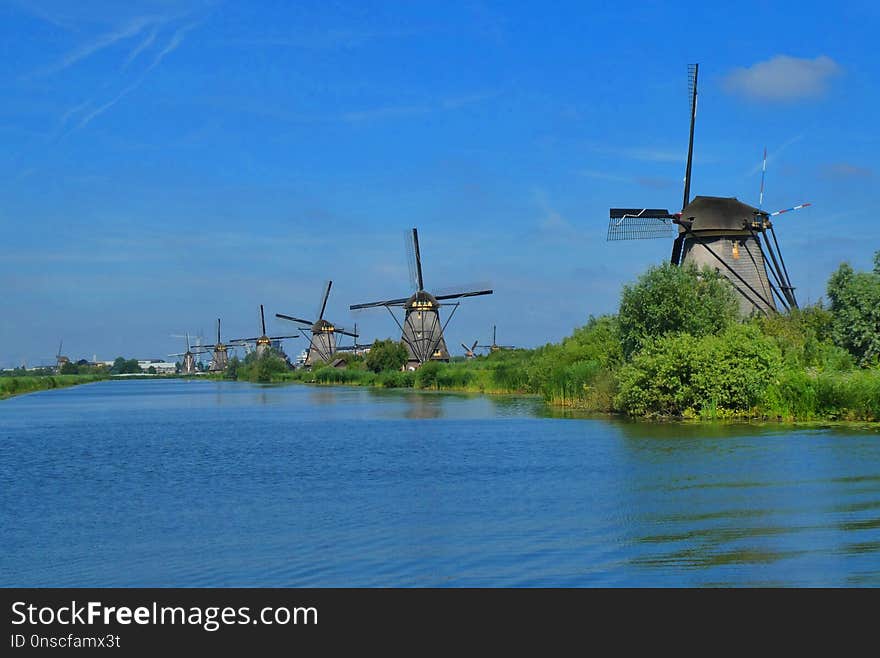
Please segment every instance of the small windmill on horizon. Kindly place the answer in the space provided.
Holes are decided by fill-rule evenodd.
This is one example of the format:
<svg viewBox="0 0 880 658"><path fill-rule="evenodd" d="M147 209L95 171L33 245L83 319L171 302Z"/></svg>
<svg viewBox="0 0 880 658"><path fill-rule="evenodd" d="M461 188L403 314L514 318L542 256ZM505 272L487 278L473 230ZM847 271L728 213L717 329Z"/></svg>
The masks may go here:
<svg viewBox="0 0 880 658"><path fill-rule="evenodd" d="M195 354L204 354L207 351L200 345L201 341L200 336L198 341L199 345L195 346L191 346L188 332L183 335L173 335L171 337L184 338L186 347L185 352L181 353L169 354L170 357L183 357L181 363L181 373L188 375L195 374L197 370Z"/></svg>
<svg viewBox="0 0 880 658"><path fill-rule="evenodd" d="M260 317L262 332L261 336L248 338L240 338L232 340L231 343L240 344L254 344L257 356L260 357L270 349L272 348L274 342L289 338L298 338L299 334L280 336L267 336L264 312L264 306L260 303Z"/></svg>
<svg viewBox="0 0 880 658"><path fill-rule="evenodd" d="M354 331L350 331L323 318L333 281L327 281L321 299L316 321L311 321L284 314L276 313L277 318L293 322L311 328L311 338L304 365L310 366L317 362L329 363L340 348L337 345L336 334L346 335L355 338L355 347L358 336L356 326Z"/></svg>
<svg viewBox="0 0 880 658"><path fill-rule="evenodd" d="M496 325L493 325L493 339L491 345L478 345L475 347L486 349L490 352L494 352L502 350L506 350L515 349L515 347L511 345L501 345L497 344Z"/></svg>
<svg viewBox="0 0 880 658"><path fill-rule="evenodd" d="M447 294L433 295L426 290L424 283L418 234L417 228L413 228L411 235L407 237L407 247L410 258L410 282L415 291L408 297L351 305L349 309L354 310L379 307L385 307L394 319L401 331L401 341L405 344L408 355L406 368L411 371L431 360L448 361L450 357L445 340L444 331L459 306L459 302L448 304L441 303L468 297L487 295L494 293L491 289L457 292ZM443 306L451 306L452 310L445 323L441 323L439 309ZM401 306L404 310L404 320L402 325L392 309Z"/></svg>
<svg viewBox="0 0 880 658"><path fill-rule="evenodd" d="M224 344L221 339L221 321L219 317L217 320L217 334L216 343L202 346L203 350L212 352L212 358L208 368L212 372L220 372L225 370L228 364L229 354L229 349L239 346L232 342Z"/></svg>

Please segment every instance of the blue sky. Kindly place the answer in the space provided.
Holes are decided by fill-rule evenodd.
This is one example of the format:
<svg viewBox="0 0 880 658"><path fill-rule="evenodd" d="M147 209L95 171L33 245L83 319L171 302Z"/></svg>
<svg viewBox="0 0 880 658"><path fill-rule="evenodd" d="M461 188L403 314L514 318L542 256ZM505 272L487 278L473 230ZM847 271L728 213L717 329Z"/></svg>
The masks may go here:
<svg viewBox="0 0 880 658"><path fill-rule="evenodd" d="M561 338L591 315L615 310L621 285L670 254L668 241L604 242L609 206L679 207L687 142L687 63L702 65L692 193L731 196L757 204L762 149L769 151L765 206L770 211L809 201L814 207L779 218L776 229L801 302L823 297L826 278L842 259L867 270L880 239L871 203L880 165L875 121L880 63L873 48L880 15L875 3L738 3L721 9L711 3L449 2L437 3L299 2L90 2L0 1L0 137L4 146L0 166L0 366L51 361L61 337L69 357L163 357L181 346L170 334L206 331L222 316L227 336L257 332L258 304L274 312L311 315L325 279L335 280L327 315L340 324L358 323L366 339L396 335L396 325L381 309L351 316L347 305L408 293L404 230L419 226L427 288L490 282L497 294L465 301L447 330L450 345L491 338L491 324L498 323L500 342L531 346Z"/></svg>

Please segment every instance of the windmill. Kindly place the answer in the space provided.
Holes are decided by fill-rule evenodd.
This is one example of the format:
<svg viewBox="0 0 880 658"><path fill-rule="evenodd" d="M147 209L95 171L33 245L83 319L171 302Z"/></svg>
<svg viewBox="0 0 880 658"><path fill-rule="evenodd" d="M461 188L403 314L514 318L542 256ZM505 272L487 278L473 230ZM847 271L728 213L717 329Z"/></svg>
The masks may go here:
<svg viewBox="0 0 880 658"><path fill-rule="evenodd" d="M325 310L332 285L332 281L327 281L324 290L317 315L317 320L313 322L288 315L276 313L276 317L296 323L310 328L312 336L304 364L310 366L317 362L327 363L331 361L334 354L338 351L336 338L336 334L340 334L350 336L356 339L358 335L356 331L350 331L324 319Z"/></svg>
<svg viewBox="0 0 880 658"><path fill-rule="evenodd" d="M515 349L514 346L508 345L498 345L496 338L496 327L497 326L493 325L493 340L491 345L479 345L476 347L487 349L491 352L494 352L507 349Z"/></svg>
<svg viewBox="0 0 880 658"><path fill-rule="evenodd" d="M461 343L462 348L465 350L465 359L471 359L476 358L476 354L475 351L478 346L478 340L475 340L472 346L468 347L465 343Z"/></svg>
<svg viewBox="0 0 880 658"><path fill-rule="evenodd" d="M248 344L253 343L255 346L255 350L258 358L262 356L268 350L272 347L273 342L288 338L298 338L299 334L280 336L275 336L271 337L267 335L264 314L264 307L261 303L260 308L260 314L262 334L258 337L233 339L230 343L242 344L240 343Z"/></svg>
<svg viewBox="0 0 880 658"><path fill-rule="evenodd" d="M212 352L212 359L209 365L209 371L216 372L224 371L228 364L228 354L229 348L233 348L237 346L234 342L224 344L221 339L221 321L219 317L217 320L217 339L215 344L202 346L204 350Z"/></svg>
<svg viewBox="0 0 880 658"><path fill-rule="evenodd" d="M677 234L673 243L671 261L673 265L692 264L697 267L710 266L726 276L738 294L741 315L748 315L758 312L766 315L777 311L777 301L784 309L797 308L797 303L771 219L779 214L809 206L805 204L773 213L768 213L730 197L696 196L690 199L690 192L697 99L697 85L699 64L689 66L690 127L682 209L679 213L670 213L667 209L649 208L611 208L607 241L659 238L671 238L677 225ZM763 201L763 179L762 175L761 201Z"/></svg>
<svg viewBox="0 0 880 658"><path fill-rule="evenodd" d="M62 353L63 339L61 339L58 350L56 356L56 369L59 374L65 364L69 363L70 359L66 356L63 356Z"/></svg>
<svg viewBox="0 0 880 658"><path fill-rule="evenodd" d="M181 337L185 339L185 343L186 349L184 353L169 354L170 357L183 357L181 362L182 364L181 370L182 374L189 375L195 374L197 371L195 355L204 353L207 351L200 346L191 346L188 334L181 335L173 335L173 337Z"/></svg>
<svg viewBox="0 0 880 658"><path fill-rule="evenodd" d="M408 354L406 369L413 370L429 360L449 361L449 355L443 334L447 325L454 315L460 302L442 305L442 301L492 294L493 290L483 290L437 295L433 295L425 290L423 278L417 228L413 228L411 238L407 236L407 246L410 257L410 267L411 283L415 290L410 297L352 305L349 309L354 310L376 307L385 307L398 325L401 331L401 339L407 349ZM439 311L441 306L453 306L452 310L445 324L441 324ZM404 320L402 325L391 308L402 307L404 311Z"/></svg>

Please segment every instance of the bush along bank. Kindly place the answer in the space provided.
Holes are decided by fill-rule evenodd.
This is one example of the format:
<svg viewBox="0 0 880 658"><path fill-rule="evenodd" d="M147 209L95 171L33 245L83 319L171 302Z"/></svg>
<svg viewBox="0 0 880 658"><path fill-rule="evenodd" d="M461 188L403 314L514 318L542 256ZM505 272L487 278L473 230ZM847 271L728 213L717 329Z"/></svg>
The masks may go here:
<svg viewBox="0 0 880 658"><path fill-rule="evenodd" d="M0 400L16 395L24 394L38 391L71 386L107 379L107 375L42 375L38 376L28 375L20 375L0 377Z"/></svg>
<svg viewBox="0 0 880 658"><path fill-rule="evenodd" d="M377 341L366 358L339 353L347 362L345 368L320 367L292 371L276 354L253 360L234 376L255 381L291 381L440 390L541 395L549 404L592 412L619 413L636 417L715 418L760 418L790 420L880 421L880 252L873 272L857 272L844 263L828 282L829 306L818 304L784 314L746 318L739 317L735 295L728 281L714 270L662 265L649 269L634 283L624 287L618 314L593 318L560 342L529 350L501 350L468 361L429 362L414 372L400 371L406 354L401 344L391 340Z"/></svg>

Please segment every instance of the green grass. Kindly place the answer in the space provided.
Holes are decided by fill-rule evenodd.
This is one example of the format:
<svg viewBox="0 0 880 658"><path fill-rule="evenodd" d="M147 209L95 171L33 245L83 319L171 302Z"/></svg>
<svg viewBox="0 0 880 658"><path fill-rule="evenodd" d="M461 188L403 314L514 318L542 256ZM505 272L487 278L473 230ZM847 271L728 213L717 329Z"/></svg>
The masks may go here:
<svg viewBox="0 0 880 658"><path fill-rule="evenodd" d="M53 375L49 376L17 376L0 378L0 399L33 392L77 385L106 379L107 375Z"/></svg>

